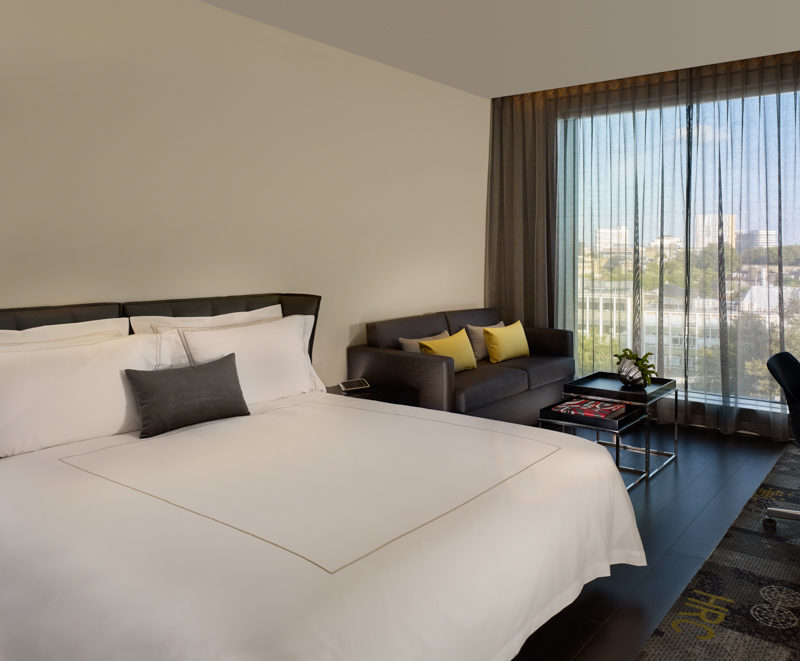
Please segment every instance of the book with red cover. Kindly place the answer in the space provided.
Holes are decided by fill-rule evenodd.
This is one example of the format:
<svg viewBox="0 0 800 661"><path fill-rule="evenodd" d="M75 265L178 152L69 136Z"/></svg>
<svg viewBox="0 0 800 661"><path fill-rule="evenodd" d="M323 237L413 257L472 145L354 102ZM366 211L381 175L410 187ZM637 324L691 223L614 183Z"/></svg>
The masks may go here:
<svg viewBox="0 0 800 661"><path fill-rule="evenodd" d="M551 409L555 412L599 418L612 418L621 413L625 408L625 404L586 399L575 399L556 405Z"/></svg>

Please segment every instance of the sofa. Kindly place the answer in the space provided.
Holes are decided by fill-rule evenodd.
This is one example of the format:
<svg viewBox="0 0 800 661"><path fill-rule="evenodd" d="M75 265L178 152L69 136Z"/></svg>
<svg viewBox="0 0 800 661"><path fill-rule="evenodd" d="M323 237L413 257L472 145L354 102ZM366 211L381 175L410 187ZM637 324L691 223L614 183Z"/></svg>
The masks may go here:
<svg viewBox="0 0 800 661"><path fill-rule="evenodd" d="M563 384L573 380L575 369L572 332L558 329L524 328L531 356L514 358L493 364L486 360L477 361L477 368L455 373L453 358L401 350L400 338L421 338L433 336L447 329L451 335L468 326L491 326L502 320L495 308L478 308L425 314L370 323L366 325L367 344L347 347L348 378L362 378L385 385L414 387L419 393L419 406L523 424L536 424L540 409L561 399Z"/></svg>

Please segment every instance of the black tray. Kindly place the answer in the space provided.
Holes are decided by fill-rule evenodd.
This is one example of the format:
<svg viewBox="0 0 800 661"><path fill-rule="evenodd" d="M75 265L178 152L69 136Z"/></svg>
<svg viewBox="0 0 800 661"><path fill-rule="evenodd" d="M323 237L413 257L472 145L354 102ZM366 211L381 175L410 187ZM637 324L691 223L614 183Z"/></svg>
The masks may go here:
<svg viewBox="0 0 800 661"><path fill-rule="evenodd" d="M623 385L615 372L598 372L564 385L563 389L564 395L573 395L582 397L643 404L652 402L673 392L676 388L676 380L658 377L653 377L651 385L644 387Z"/></svg>
<svg viewBox="0 0 800 661"><path fill-rule="evenodd" d="M553 407L567 401L581 398L575 397L566 397L563 401L541 409L539 417L539 421L561 424L567 424L617 432L646 419L646 408L638 404L626 404L624 411L611 418L601 418L554 411Z"/></svg>

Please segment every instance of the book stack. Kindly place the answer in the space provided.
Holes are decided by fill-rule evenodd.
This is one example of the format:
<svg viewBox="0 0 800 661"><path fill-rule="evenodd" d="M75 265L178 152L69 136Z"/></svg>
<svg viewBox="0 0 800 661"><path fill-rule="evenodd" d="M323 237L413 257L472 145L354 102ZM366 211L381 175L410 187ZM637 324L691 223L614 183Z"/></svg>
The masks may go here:
<svg viewBox="0 0 800 661"><path fill-rule="evenodd" d="M552 408L553 412L596 418L613 418L622 413L625 409L625 404L586 399L575 399L558 404Z"/></svg>

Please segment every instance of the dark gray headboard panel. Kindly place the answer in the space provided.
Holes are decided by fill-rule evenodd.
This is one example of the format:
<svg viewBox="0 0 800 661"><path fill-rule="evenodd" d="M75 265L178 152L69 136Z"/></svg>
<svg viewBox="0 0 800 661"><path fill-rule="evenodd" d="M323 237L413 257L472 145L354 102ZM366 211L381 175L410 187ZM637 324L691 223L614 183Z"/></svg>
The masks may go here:
<svg viewBox="0 0 800 661"><path fill-rule="evenodd" d="M7 309L0 310L0 329L9 330L21 330L38 326L87 321L106 318L117 318L121 316L121 305L117 303L92 303L64 306L51 306Z"/></svg>
<svg viewBox="0 0 800 661"><path fill-rule="evenodd" d="M314 315L315 321L309 344L309 355L312 352L321 297L316 295L302 294L273 294L238 295L230 296L132 302L122 303L122 316L126 317L155 315L181 317L190 316L210 316L235 312L248 311L281 303L284 316L295 314Z"/></svg>
<svg viewBox="0 0 800 661"><path fill-rule="evenodd" d="M19 330L38 326L112 318L146 315L180 316L210 316L234 312L248 311L281 303L284 316L295 314L314 315L315 321L309 343L309 356L312 352L321 300L319 295L273 293L269 294L237 295L230 296L115 303L96 303L72 305L4 309L0 310L0 329Z"/></svg>

